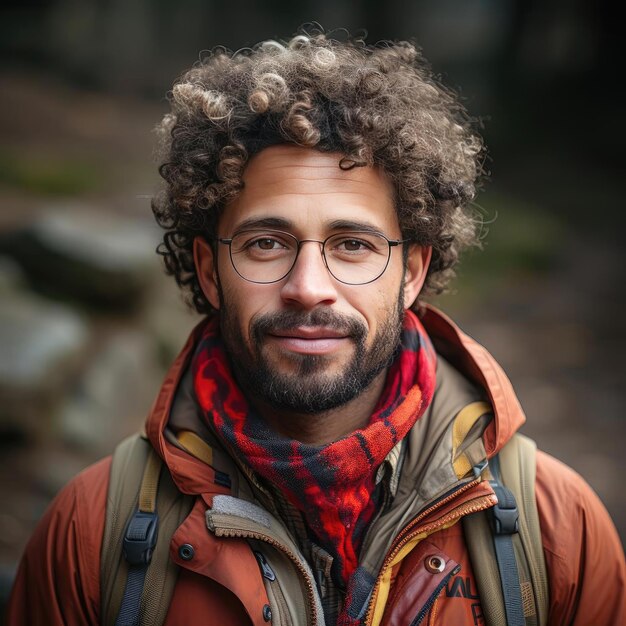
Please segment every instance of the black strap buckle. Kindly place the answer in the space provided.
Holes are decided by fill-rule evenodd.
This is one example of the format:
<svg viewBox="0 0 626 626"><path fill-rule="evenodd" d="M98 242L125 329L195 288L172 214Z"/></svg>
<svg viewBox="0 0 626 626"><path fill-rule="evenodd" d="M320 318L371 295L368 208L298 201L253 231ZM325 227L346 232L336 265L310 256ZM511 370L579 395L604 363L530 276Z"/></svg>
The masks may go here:
<svg viewBox="0 0 626 626"><path fill-rule="evenodd" d="M513 494L509 489L498 483L491 482L491 485L497 497L498 502L492 509L492 517L495 533L499 535L506 534L510 535L519 532L519 511Z"/></svg>
<svg viewBox="0 0 626 626"><path fill-rule="evenodd" d="M136 511L129 521L126 530L123 541L123 551L126 559L130 565L148 565L151 560L153 551L156 544L158 533L158 516L156 512L152 513L148 512Z"/></svg>

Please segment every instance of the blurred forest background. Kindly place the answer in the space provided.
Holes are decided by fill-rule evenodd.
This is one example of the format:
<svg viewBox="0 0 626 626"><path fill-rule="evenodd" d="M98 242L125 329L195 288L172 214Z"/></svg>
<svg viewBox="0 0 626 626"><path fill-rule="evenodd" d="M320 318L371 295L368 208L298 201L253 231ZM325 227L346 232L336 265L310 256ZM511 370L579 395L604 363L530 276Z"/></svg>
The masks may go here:
<svg viewBox="0 0 626 626"><path fill-rule="evenodd" d="M303 23L314 19L328 29L368 30L369 39L415 39L446 84L459 90L471 114L482 120L489 153L490 180L476 204L486 223L485 251L466 258L454 291L438 303L497 357L513 381L529 419L523 431L586 477L610 510L623 540L626 536L626 509L623 496L626 380L623 354L626 333L623 177L624 111L620 89L623 72L617 46L620 21L607 1L572 0L401 0L224 2L192 0L10 0L3 3L0 28L0 604L7 596L15 565L33 527L58 489L83 467L111 451L118 439L140 428L166 369L197 319L185 308L171 279L165 277L154 251L160 235L152 220L148 199L159 186L151 130L168 108L165 95L176 78L206 50L220 44L235 50L268 38L288 37Z"/></svg>

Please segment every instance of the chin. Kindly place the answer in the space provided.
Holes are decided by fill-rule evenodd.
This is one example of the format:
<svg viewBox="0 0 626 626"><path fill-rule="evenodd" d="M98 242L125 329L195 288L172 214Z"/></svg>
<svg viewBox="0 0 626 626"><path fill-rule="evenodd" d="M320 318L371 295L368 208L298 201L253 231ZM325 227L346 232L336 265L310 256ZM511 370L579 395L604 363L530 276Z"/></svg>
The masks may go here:
<svg viewBox="0 0 626 626"><path fill-rule="evenodd" d="M269 369L279 375L310 376L316 374L325 374L324 378L336 376L342 374L348 363L333 366L337 359L336 355L303 354L301 353L283 353L276 358L272 358L264 359L266 364Z"/></svg>

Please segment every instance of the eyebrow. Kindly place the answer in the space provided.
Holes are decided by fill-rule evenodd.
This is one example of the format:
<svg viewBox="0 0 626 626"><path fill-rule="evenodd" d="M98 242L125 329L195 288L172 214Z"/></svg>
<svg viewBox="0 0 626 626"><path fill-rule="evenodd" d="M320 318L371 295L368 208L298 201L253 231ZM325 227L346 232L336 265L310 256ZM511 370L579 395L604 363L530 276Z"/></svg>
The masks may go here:
<svg viewBox="0 0 626 626"><path fill-rule="evenodd" d="M270 217L256 218L252 217L245 220L238 224L234 232L240 232L246 230L260 228L270 228L287 229L292 226L292 222L284 218L276 217Z"/></svg>
<svg viewBox="0 0 626 626"><path fill-rule="evenodd" d="M335 220L328 225L331 230L345 230L369 232L377 234L382 234L382 230L379 228L367 222L356 221L352 220Z"/></svg>
<svg viewBox="0 0 626 626"><path fill-rule="evenodd" d="M292 221L281 217L252 217L243 221L236 227L235 232L240 232L252 229L263 228L290 229L294 226ZM382 234L383 230L367 222L363 222L354 220L334 220L328 224L329 230L336 231L358 231Z"/></svg>

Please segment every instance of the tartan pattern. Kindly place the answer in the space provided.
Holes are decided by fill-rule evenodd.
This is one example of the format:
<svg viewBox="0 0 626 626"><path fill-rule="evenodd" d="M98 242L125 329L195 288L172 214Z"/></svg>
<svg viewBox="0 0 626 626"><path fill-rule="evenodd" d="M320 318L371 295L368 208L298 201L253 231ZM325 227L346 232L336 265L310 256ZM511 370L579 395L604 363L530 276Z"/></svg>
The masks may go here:
<svg viewBox="0 0 626 626"><path fill-rule="evenodd" d="M216 316L207 325L195 353L192 364L195 391L200 408L217 434L234 454L242 457L246 464L270 484L277 486L289 502L301 512L317 543L333 556L333 576L345 588L358 563L358 554L364 533L379 504L376 499L376 471L390 451L403 439L430 403L435 389L435 351L418 318L412 312L406 311L399 353L388 372L385 389L367 426L335 442L322 446L313 446L285 438L270 430L259 415L254 412L232 376L219 334L219 321Z"/></svg>
<svg viewBox="0 0 626 626"><path fill-rule="evenodd" d="M271 496L271 506L276 514L284 523L292 537L296 540L302 554L310 565L315 575L326 624L336 624L344 603L346 592L343 583L340 587L334 580L330 572L334 558L311 539L305 522L300 511L285 498L281 491L274 486L269 484L262 488L264 493ZM376 484L383 494L377 514L384 512L390 505L396 493L400 474L400 461L404 453L404 447L400 441L389 453L376 473Z"/></svg>

